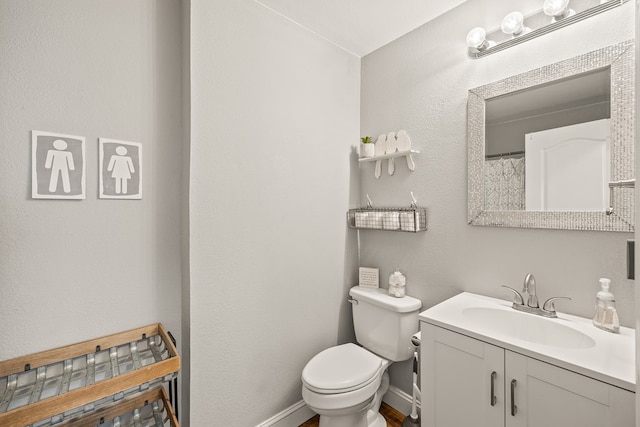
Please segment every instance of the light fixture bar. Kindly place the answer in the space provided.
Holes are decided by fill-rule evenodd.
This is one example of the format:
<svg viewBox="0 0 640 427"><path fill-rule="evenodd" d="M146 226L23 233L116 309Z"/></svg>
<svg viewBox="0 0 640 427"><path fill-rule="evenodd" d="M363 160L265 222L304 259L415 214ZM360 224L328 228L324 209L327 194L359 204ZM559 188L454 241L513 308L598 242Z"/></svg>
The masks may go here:
<svg viewBox="0 0 640 427"><path fill-rule="evenodd" d="M491 40L493 35L498 34L503 37L504 35L499 27L491 32L487 33L487 42L494 42L490 46L481 50L470 47L468 49L468 56L473 59L477 59L509 48L538 37L552 32L556 30L599 14L603 12L620 6L630 0L610 0L592 7L587 8L568 17L551 22L537 28L531 28L531 31L503 41L497 41ZM540 11L524 19L526 21L539 21L543 19L540 15L547 17L541 9ZM578 2L574 1L571 5Z"/></svg>

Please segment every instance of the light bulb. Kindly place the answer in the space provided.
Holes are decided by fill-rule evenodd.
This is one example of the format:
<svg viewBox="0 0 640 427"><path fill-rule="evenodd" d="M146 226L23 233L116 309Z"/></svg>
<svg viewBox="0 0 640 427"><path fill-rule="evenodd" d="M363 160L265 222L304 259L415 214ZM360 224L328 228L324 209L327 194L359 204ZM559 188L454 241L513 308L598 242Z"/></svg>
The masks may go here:
<svg viewBox="0 0 640 427"><path fill-rule="evenodd" d="M514 37L530 31L530 29L524 26L524 17L522 13L518 12L512 12L507 15L504 18L501 25L501 29L503 33L513 35Z"/></svg>
<svg viewBox="0 0 640 427"><path fill-rule="evenodd" d="M479 50L483 50L488 47L488 43L486 40L486 31L481 27L476 27L469 31L466 38L466 42L469 47L474 48Z"/></svg>
<svg viewBox="0 0 640 427"><path fill-rule="evenodd" d="M569 8L569 0L545 0L543 6L543 10L546 15L553 17L555 21L565 18L571 15L576 13Z"/></svg>

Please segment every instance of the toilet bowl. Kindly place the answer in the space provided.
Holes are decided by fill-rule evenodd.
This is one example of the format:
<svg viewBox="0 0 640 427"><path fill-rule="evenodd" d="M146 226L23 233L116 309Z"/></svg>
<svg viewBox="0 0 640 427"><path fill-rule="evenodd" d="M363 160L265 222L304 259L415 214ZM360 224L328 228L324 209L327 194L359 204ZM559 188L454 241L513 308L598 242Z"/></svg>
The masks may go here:
<svg viewBox="0 0 640 427"><path fill-rule="evenodd" d="M302 393L303 399L312 410L320 415L320 427L357 427L386 426L386 422L378 412L384 395L388 388L388 376L387 369L391 362L357 345L350 343L329 348L321 352L309 361L303 370L302 379L303 384Z"/></svg>
<svg viewBox="0 0 640 427"><path fill-rule="evenodd" d="M390 297L385 289L369 289L356 286L350 289L349 294L353 309L354 328L358 344L349 343L328 348L319 353L308 362L302 373L302 397L309 408L320 415L319 427L386 427L387 423L379 412L382 399L389 386L389 377L387 370L391 363L410 359L413 355L414 348L410 340L412 335L418 331L418 312L421 307L421 301L409 296L401 298Z"/></svg>

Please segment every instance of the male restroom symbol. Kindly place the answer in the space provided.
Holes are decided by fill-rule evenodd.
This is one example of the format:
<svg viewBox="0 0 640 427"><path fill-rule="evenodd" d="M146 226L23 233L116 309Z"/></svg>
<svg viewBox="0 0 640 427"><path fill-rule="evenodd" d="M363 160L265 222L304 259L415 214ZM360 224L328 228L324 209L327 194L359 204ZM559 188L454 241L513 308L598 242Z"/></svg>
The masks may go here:
<svg viewBox="0 0 640 427"><path fill-rule="evenodd" d="M59 139L53 142L54 149L48 150L45 163L45 169L51 169L51 175L49 183L49 192L56 192L58 185L59 177L62 178L63 191L68 194L71 190L69 172L75 170L75 168L72 153L66 150L68 146L66 141Z"/></svg>
<svg viewBox="0 0 640 427"><path fill-rule="evenodd" d="M135 169L131 157L127 156L128 150L123 146L119 146L115 149L116 154L112 155L107 166L107 170L111 172L111 178L115 179L115 194L127 194L127 185L132 173L135 173Z"/></svg>

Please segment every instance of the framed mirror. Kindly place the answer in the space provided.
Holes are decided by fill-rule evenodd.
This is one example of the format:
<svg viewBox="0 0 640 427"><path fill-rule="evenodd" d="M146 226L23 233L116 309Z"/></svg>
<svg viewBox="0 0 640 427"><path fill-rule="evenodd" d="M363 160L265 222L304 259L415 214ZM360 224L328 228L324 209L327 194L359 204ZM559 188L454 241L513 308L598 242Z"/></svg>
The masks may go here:
<svg viewBox="0 0 640 427"><path fill-rule="evenodd" d="M468 221L470 225L633 232L634 228L634 189L627 186L610 189L609 182L634 179L634 45L630 40L469 90L467 118L468 170Z"/></svg>

